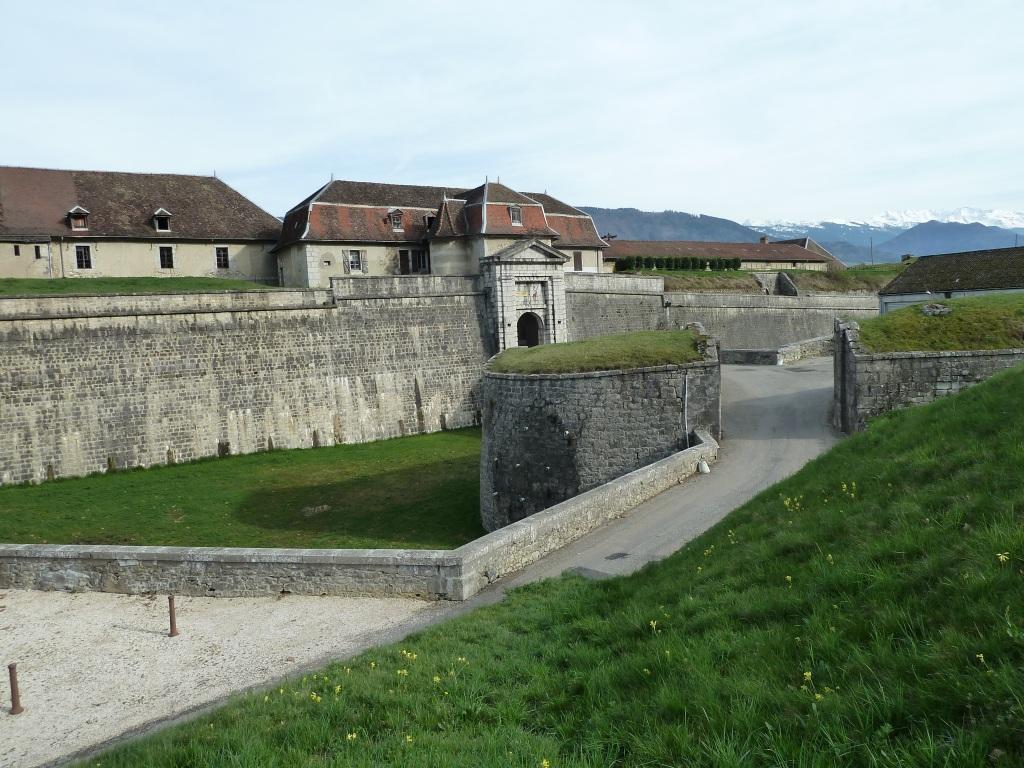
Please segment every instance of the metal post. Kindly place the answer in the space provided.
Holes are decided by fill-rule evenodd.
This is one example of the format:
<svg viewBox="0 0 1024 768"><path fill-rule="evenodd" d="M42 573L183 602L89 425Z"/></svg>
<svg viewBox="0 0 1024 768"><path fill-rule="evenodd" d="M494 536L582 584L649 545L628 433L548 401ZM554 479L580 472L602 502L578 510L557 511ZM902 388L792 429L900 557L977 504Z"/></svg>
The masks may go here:
<svg viewBox="0 0 1024 768"><path fill-rule="evenodd" d="M17 676L17 663L12 663L8 665L9 673L12 705L10 711L10 715L16 715L22 713L24 709L21 704Z"/></svg>
<svg viewBox="0 0 1024 768"><path fill-rule="evenodd" d="M170 626L169 637L175 637L179 635L176 624L175 599L173 595L169 595L168 599Z"/></svg>

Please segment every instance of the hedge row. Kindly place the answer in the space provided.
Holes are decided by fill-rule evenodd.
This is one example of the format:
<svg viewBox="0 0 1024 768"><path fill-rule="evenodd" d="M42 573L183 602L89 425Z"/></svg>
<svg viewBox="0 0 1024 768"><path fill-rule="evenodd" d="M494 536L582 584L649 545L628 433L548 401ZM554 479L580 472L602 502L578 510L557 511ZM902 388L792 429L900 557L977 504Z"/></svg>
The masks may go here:
<svg viewBox="0 0 1024 768"><path fill-rule="evenodd" d="M694 257L624 257L616 260L615 271L624 272L644 269L655 270L705 270L709 265L712 271L735 270L741 269L741 259L737 258L725 259L705 259Z"/></svg>

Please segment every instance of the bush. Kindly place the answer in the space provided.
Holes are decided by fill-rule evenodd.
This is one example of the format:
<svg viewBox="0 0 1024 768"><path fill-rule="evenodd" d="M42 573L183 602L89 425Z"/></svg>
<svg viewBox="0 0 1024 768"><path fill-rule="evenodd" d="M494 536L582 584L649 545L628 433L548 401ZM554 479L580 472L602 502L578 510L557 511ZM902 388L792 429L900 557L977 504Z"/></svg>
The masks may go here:
<svg viewBox="0 0 1024 768"><path fill-rule="evenodd" d="M665 268L665 259L662 257L656 257L655 260L655 268L660 270Z"/></svg>
<svg viewBox="0 0 1024 768"><path fill-rule="evenodd" d="M615 272L625 272L632 271L634 267L635 259L632 257L625 257L618 259L615 263Z"/></svg>
<svg viewBox="0 0 1024 768"><path fill-rule="evenodd" d="M655 258L647 256L649 257L643 257L643 268L648 269L654 269L655 265Z"/></svg>

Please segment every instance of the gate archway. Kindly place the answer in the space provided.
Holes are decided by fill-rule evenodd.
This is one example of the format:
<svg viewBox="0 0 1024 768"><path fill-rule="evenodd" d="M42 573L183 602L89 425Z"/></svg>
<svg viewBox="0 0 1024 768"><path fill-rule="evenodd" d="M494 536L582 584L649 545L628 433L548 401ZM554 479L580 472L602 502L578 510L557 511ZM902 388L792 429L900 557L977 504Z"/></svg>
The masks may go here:
<svg viewBox="0 0 1024 768"><path fill-rule="evenodd" d="M541 344L541 332L542 324L540 319L534 312L526 312L519 317L517 324L518 347L533 347Z"/></svg>

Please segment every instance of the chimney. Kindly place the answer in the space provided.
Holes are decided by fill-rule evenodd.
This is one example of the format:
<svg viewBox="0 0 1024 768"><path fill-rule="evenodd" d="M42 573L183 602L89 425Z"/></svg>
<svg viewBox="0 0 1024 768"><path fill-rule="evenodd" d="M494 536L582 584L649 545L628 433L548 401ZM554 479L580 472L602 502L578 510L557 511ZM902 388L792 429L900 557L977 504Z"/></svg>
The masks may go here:
<svg viewBox="0 0 1024 768"><path fill-rule="evenodd" d="M767 235L761 235L759 240L760 244L765 245L769 243L769 239Z"/></svg>

